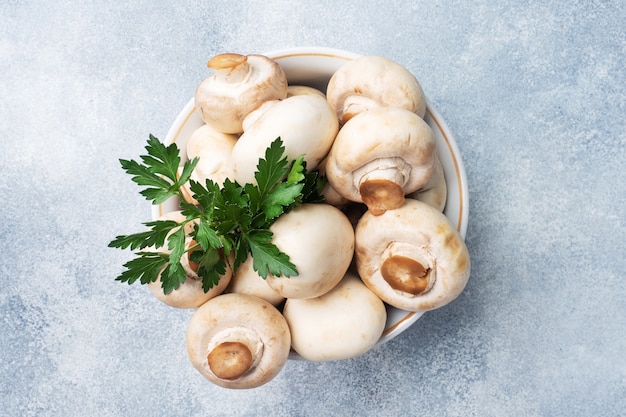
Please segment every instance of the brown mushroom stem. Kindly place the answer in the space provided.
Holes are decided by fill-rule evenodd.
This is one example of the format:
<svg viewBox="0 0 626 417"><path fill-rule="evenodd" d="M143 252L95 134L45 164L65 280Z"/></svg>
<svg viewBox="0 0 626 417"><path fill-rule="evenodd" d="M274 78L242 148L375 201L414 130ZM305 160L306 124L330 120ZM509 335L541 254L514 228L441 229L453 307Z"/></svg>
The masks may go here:
<svg viewBox="0 0 626 417"><path fill-rule="evenodd" d="M355 172L355 185L359 192L363 201L374 215L379 215L387 211L402 206L405 197L404 186L409 175L411 167L400 158L395 157L387 159L378 159L365 165Z"/></svg>
<svg viewBox="0 0 626 417"><path fill-rule="evenodd" d="M228 328L214 335L208 345L207 364L213 374L220 379L233 380L241 377L257 365L262 356L263 350L263 343L260 337L252 330L242 327L236 328Z"/></svg>
<svg viewBox="0 0 626 417"><path fill-rule="evenodd" d="M400 292L409 297L421 295L429 291L435 282L436 276L435 260L424 248L411 244L403 242L391 242L384 251L381 256L380 265L380 273L384 280L395 290Z"/></svg>
<svg viewBox="0 0 626 417"><path fill-rule="evenodd" d="M228 84L238 84L246 81L251 71L251 67L247 62L247 56L233 53L225 53L223 54L219 54L210 59L207 66L215 71L216 77L219 81Z"/></svg>

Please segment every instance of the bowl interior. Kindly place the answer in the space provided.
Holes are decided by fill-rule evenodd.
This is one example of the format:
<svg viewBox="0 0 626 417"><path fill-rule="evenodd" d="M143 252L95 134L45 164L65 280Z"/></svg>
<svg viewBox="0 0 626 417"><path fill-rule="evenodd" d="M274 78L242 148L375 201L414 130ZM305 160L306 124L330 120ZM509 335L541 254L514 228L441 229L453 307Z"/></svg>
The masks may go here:
<svg viewBox="0 0 626 417"><path fill-rule="evenodd" d="M444 213L464 238L466 233L469 210L468 192L466 175L458 147L453 136L439 112L427 100L427 109L424 119L433 130L437 143L437 149L444 171L448 193L446 205ZM293 48L264 53L278 62L286 73L290 84L307 85L325 92L327 83L334 72L346 62L359 56L350 52L327 48ZM164 142L168 144L175 142L181 150L184 150L188 139L195 129L202 126L203 122L197 112L192 98L182 110L169 130ZM388 315L385 329L377 344L381 344L400 334L421 317L422 313L409 312L388 306L387 311ZM178 201L172 199L160 205L153 206L152 217L156 218L167 212L178 209ZM299 358L296 354L292 358ZM183 151L180 157L184 157Z"/></svg>

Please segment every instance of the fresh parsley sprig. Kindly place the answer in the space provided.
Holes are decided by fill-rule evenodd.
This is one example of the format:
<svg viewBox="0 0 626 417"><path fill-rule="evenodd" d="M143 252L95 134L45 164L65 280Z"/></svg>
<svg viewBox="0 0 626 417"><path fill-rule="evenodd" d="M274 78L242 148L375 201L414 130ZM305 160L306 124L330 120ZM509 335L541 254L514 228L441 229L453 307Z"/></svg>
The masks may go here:
<svg viewBox="0 0 626 417"><path fill-rule="evenodd" d="M203 184L190 179L198 160L185 161L180 170L180 151L175 143L166 146L150 134L146 148L147 155L140 156L141 162L120 159L122 167L142 189L141 194L155 206L175 196L179 199L184 221L156 220L144 223L145 231L128 235L120 235L109 243L109 247L134 250L136 257L123 265L126 269L115 279L130 284L139 281L142 285L156 281L160 276L164 293L169 294L188 278L180 259L187 255L190 263L194 264L206 292L215 286L228 267L234 270L251 255L253 259L253 267L263 279L269 275L289 277L298 275L297 267L291 263L288 256L271 242L273 236L269 228L283 214L304 202L318 202L322 200L317 171L307 172L303 155L289 163L281 137L274 140L265 152L265 157L259 160L255 174L256 184L241 184L227 179L221 187L210 179ZM186 182L198 206L185 201L181 189Z"/></svg>
<svg viewBox="0 0 626 417"><path fill-rule="evenodd" d="M155 205L160 204L174 196L182 197L180 189L189 179L198 161L197 159L185 162L182 172L178 176L178 170L181 158L177 145L173 143L167 147L163 144L153 135L149 135L148 143L145 148L148 154L140 157L143 164L133 160L128 160L120 159L121 166L128 174L133 175L132 180L141 186L148 186L140 192L143 196Z"/></svg>

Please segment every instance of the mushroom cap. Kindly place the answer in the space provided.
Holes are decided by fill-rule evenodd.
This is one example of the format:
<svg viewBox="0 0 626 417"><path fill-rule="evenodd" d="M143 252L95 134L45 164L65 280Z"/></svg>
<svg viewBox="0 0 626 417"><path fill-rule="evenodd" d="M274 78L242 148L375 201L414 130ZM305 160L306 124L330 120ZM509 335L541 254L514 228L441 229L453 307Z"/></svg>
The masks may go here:
<svg viewBox="0 0 626 417"><path fill-rule="evenodd" d="M360 356L372 348L379 339L385 327L387 315L384 303L353 274L348 272L334 288L322 296L310 299L288 299L282 312L290 327L292 339L292 348L303 358L313 361L322 361L346 359Z"/></svg>
<svg viewBox="0 0 626 417"><path fill-rule="evenodd" d="M160 301L172 307L185 309L198 307L210 299L215 297L223 292L230 282L232 275L232 270L227 266L225 274L221 276L219 282L207 292L204 291L201 279L190 263L187 254L181 257L180 262L186 274L186 280L176 289L165 295L162 286L161 274L160 273L156 281L148 283L148 287L152 294ZM158 220L174 220L179 222L184 220L185 218L181 211L174 211L165 214ZM190 232L194 224L188 223L186 226L186 234ZM163 247L158 250L169 254L170 250L166 247ZM187 236L187 246L191 243Z"/></svg>
<svg viewBox="0 0 626 417"><path fill-rule="evenodd" d="M257 297L246 294L229 293L223 294L208 301L197 309L191 317L186 334L186 345L189 358L194 367L208 380L222 387L238 389L253 388L268 382L278 374L284 365L289 355L291 342L290 331L284 316L271 304ZM249 357L234 356L228 344L239 345L239 352L244 351Z"/></svg>
<svg viewBox="0 0 626 417"><path fill-rule="evenodd" d="M331 205L320 203L308 203L295 208L280 217L270 228L273 233L272 243L289 256L291 262L297 267L299 275L288 278L268 275L266 281L274 290L286 298L310 298L317 297L331 290L342 278L350 265L354 251L354 231L350 222L343 212Z"/></svg>
<svg viewBox="0 0 626 417"><path fill-rule="evenodd" d="M326 181L322 190L321 193L324 199L324 202L340 208L348 204L350 201L337 192L328 181ZM318 172L321 177L326 177L326 164L329 158L325 157L318 166Z"/></svg>
<svg viewBox="0 0 626 417"><path fill-rule="evenodd" d="M232 134L227 134L219 131L207 124L203 124L203 125L195 129L190 136L186 144L185 148L188 159L190 160L200 155L200 153L209 149L215 152L224 152L224 147L228 152L237 140L239 136Z"/></svg>
<svg viewBox="0 0 626 417"><path fill-rule="evenodd" d="M327 99L324 93L316 88L304 85L289 85L287 92L287 97L290 97L298 95L313 95L322 98Z"/></svg>
<svg viewBox="0 0 626 417"><path fill-rule="evenodd" d="M203 80L198 86L195 93L195 104L204 122L225 133L242 133L242 122L245 117L265 101L285 98L287 93L287 77L281 67L273 60L265 56L253 54L245 56L236 54L220 54L210 60L208 66L215 70L214 74Z"/></svg>
<svg viewBox="0 0 626 417"><path fill-rule="evenodd" d="M439 158L437 158L434 172L429 182L416 191L406 196L408 198L412 198L426 203L432 206L442 212L444 211L447 199L447 187L444 170Z"/></svg>
<svg viewBox="0 0 626 417"><path fill-rule="evenodd" d="M202 281L194 271L189 268L187 258L185 255L184 260L181 257L181 263L187 274L185 282L181 283L178 288L165 295L163 291L161 277L159 273L159 278L154 282L148 284L149 289L158 300L172 307L183 309L187 309L196 308L203 304L207 301L223 293L225 290L231 278L231 272L230 267L226 269L227 273L221 277L217 285L211 288L208 292L204 292Z"/></svg>
<svg viewBox="0 0 626 417"><path fill-rule="evenodd" d="M267 282L253 268L253 261L250 255L246 260L238 266L225 292L242 293L256 296L265 300L276 306L284 301L284 297L271 288Z"/></svg>
<svg viewBox="0 0 626 417"><path fill-rule="evenodd" d="M354 202L365 202L371 210L372 205L382 203L385 209L393 209L401 204L405 194L413 192L428 183L434 173L437 156L436 144L433 131L428 124L414 113L400 108L384 107L363 112L349 120L339 131L331 148L325 168L328 181L335 190L344 197ZM368 185L378 186L382 182L393 183L394 198L378 197L376 189ZM369 199L375 201L370 204Z"/></svg>
<svg viewBox="0 0 626 417"><path fill-rule="evenodd" d="M387 211L381 215L375 216L368 212L363 215L357 225L355 233L356 241L355 246L356 266L363 282L379 297L387 303L397 308L410 311L428 311L444 306L453 300L463 291L470 276L470 256L463 239L444 214L426 203L411 199L406 199L402 207Z"/></svg>
<svg viewBox="0 0 626 417"><path fill-rule="evenodd" d="M191 179L204 185L207 179L210 179L219 185L222 185L226 178L232 178L230 159L231 154L237 139L237 135L226 134L218 131L209 125L204 124L193 132L187 144L187 155L190 160L197 157L198 161L191 175ZM182 194L186 201L197 206L198 202L192 197L192 193L189 187L189 183L185 183L181 188ZM179 176L182 170L181 166L178 171Z"/></svg>
<svg viewBox="0 0 626 417"><path fill-rule="evenodd" d="M328 84L326 94L327 98L342 124L360 112L374 108L387 106L404 108L416 114L420 117L424 117L426 108L426 100L421 85L413 74L400 64L390 59L378 56L362 56L346 63L333 74Z"/></svg>
<svg viewBox="0 0 626 417"><path fill-rule="evenodd" d="M241 184L248 183L256 183L254 174L259 159L264 157L266 150L277 137L281 138L285 148L285 154L289 160L293 160L304 154L308 170L314 170L330 149L338 130L338 124L337 119L325 100L315 95L297 95L285 99L268 102L248 117L254 118L254 123L249 123L245 120L246 129L237 142L231 155L231 159L234 178Z"/></svg>

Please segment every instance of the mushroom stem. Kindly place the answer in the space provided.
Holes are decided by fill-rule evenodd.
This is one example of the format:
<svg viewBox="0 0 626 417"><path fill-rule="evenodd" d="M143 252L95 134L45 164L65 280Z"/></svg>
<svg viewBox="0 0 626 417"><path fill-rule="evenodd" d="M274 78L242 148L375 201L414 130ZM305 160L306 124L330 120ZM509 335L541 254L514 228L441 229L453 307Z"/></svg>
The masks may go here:
<svg viewBox="0 0 626 417"><path fill-rule="evenodd" d="M256 332L244 327L237 327L225 329L214 335L208 345L207 364L213 374L218 378L228 380L233 380L241 377L257 365L261 358L263 351L263 342Z"/></svg>
<svg viewBox="0 0 626 417"><path fill-rule="evenodd" d="M380 273L384 280L395 290L400 292L409 297L421 295L429 291L432 287L436 279L435 264L434 258L422 247L403 242L391 242L384 251L381 256L380 267Z"/></svg>
<svg viewBox="0 0 626 417"><path fill-rule="evenodd" d="M249 76L251 69L250 65L247 62L247 56L233 53L225 53L223 54L219 54L210 59L207 65L211 69L215 70L215 74L218 81L229 84L237 84L245 82Z"/></svg>
<svg viewBox="0 0 626 417"><path fill-rule="evenodd" d="M403 204L405 196L404 186L410 173L410 166L401 158L395 157L386 159L377 159L368 163L356 171L354 176L355 186L359 191L361 198L373 215L380 215L386 211L399 207Z"/></svg>

